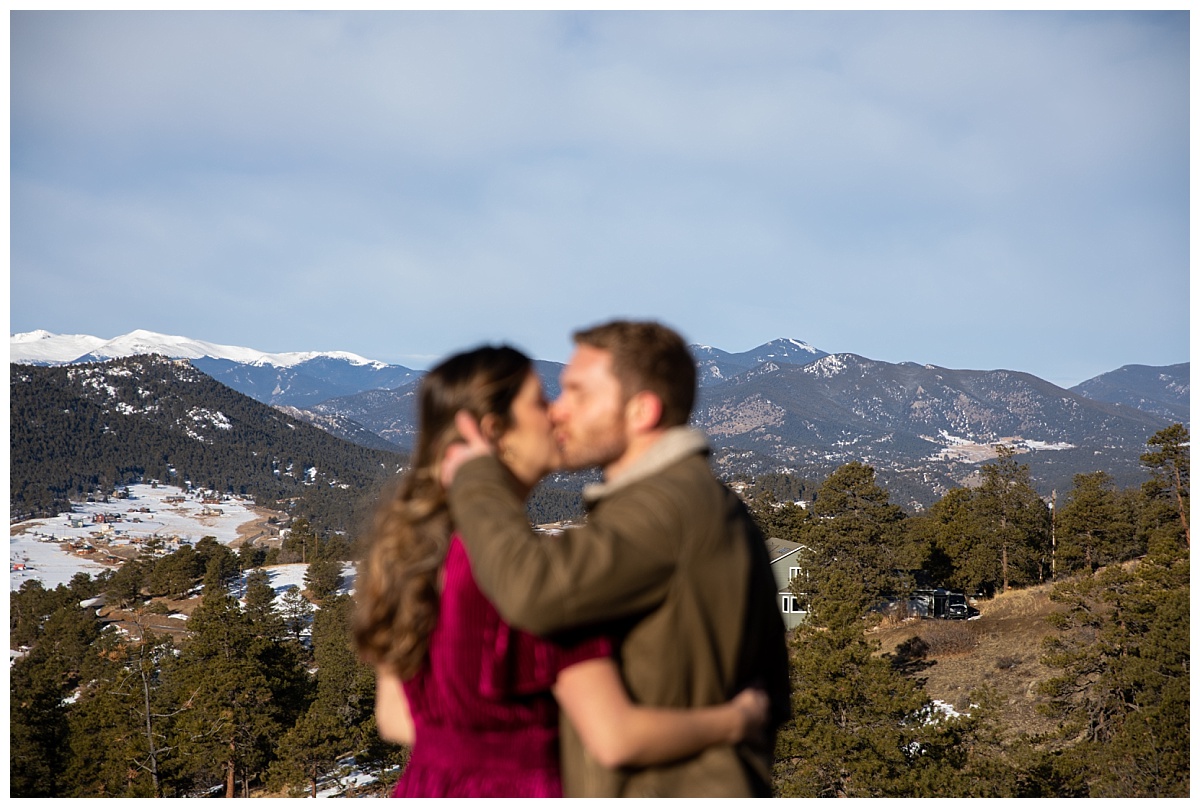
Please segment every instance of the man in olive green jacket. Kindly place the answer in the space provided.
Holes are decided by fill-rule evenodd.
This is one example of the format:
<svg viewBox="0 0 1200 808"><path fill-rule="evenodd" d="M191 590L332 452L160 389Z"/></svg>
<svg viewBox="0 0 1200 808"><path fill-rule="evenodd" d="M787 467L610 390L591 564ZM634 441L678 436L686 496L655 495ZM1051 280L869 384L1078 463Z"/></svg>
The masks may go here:
<svg viewBox="0 0 1200 808"><path fill-rule="evenodd" d="M494 458L468 417L459 418L469 449L447 457L444 479L453 481L449 494L452 517L470 556L474 577L505 619L514 626L540 635L582 630L612 633L624 682L634 702L663 707L695 707L724 703L748 685L763 687L771 700L771 718L765 736L733 746L713 746L696 756L667 765L615 771L599 766L586 752L573 728L564 720L562 749L565 796L770 796L774 733L790 712L789 672L783 626L763 538L739 499L711 474L704 435L685 426L695 397L695 367L684 342L672 331L654 323L613 322L576 334L576 351L562 376L562 394L551 410L565 467L601 466L605 481L586 490L587 522L554 539L532 533L522 502L505 467Z"/></svg>

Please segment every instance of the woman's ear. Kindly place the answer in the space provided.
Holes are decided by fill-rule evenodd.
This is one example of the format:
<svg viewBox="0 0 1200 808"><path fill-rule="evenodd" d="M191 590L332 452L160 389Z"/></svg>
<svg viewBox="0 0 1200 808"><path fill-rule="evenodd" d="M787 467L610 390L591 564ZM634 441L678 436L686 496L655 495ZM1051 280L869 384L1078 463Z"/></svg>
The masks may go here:
<svg viewBox="0 0 1200 808"><path fill-rule="evenodd" d="M500 436L500 431L498 425L498 417L494 414L490 413L485 415L479 420L481 434L484 438L491 446L495 446Z"/></svg>

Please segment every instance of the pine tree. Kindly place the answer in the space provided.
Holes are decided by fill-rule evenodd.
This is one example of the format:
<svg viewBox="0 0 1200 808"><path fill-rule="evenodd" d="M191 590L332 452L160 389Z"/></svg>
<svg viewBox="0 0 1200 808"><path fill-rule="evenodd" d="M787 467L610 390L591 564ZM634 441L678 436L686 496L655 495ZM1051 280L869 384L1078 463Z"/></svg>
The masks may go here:
<svg viewBox="0 0 1200 808"><path fill-rule="evenodd" d="M322 605L335 596L342 581L342 563L334 558L323 556L310 561L305 577L305 582L311 595L318 604Z"/></svg>
<svg viewBox="0 0 1200 808"><path fill-rule="evenodd" d="M316 614L313 624L313 649L317 670L317 699L327 705L328 711L337 716L348 731L361 726L374 711L374 669L360 661L351 641L351 625L353 613L353 600L347 595L340 595L328 601Z"/></svg>
<svg viewBox="0 0 1200 808"><path fill-rule="evenodd" d="M312 604L307 601L300 592L299 588L293 585L288 587L281 596L280 611L287 629L297 643L301 642L303 631L310 625L314 611Z"/></svg>
<svg viewBox="0 0 1200 808"><path fill-rule="evenodd" d="M812 523L809 512L792 502L780 502L771 490L766 490L755 495L748 503L748 509L765 537L797 542L802 544L806 543L806 534Z"/></svg>
<svg viewBox="0 0 1200 808"><path fill-rule="evenodd" d="M1010 796L1015 778L1002 761L992 712L961 718L940 718L918 682L904 675L863 632L866 625L858 605L868 601L863 584L841 567L828 574L821 592L814 600L812 620L795 628L791 646L793 720L778 732L774 784L778 797L897 797Z"/></svg>
<svg viewBox="0 0 1200 808"><path fill-rule="evenodd" d="M160 696L161 678L159 672L162 662L172 651L170 641L147 633L143 628L141 638L130 640L107 638L96 646L103 664L100 671L89 680L70 714L70 756L65 778L69 786L69 797L98 796L163 797L163 764L173 750L165 746L164 725L172 716L161 711Z"/></svg>
<svg viewBox="0 0 1200 808"><path fill-rule="evenodd" d="M36 648L10 666L10 797L54 797L63 795L60 779L65 768L67 733L67 708L63 701L71 691L70 683L55 666L49 654Z"/></svg>
<svg viewBox="0 0 1200 808"><path fill-rule="evenodd" d="M1180 424L1175 424L1151 436L1147 444L1153 449L1141 456L1141 461L1151 473L1151 478L1143 487L1144 497L1147 502L1147 521L1143 529L1150 537L1165 540L1170 544L1173 535L1181 536L1184 546L1190 548L1190 438L1188 430ZM1174 515L1174 525L1166 515Z"/></svg>
<svg viewBox="0 0 1200 808"><path fill-rule="evenodd" d="M1134 525L1130 520L1121 498L1114 488L1110 477L1103 472L1074 475L1074 486L1060 512L1055 515L1056 569L1059 574L1085 569L1091 571L1115 561L1129 559L1139 554Z"/></svg>
<svg viewBox="0 0 1200 808"><path fill-rule="evenodd" d="M204 571L201 557L188 545L183 545L178 550L163 557L154 563L146 579L147 588L152 596L182 597L195 585Z"/></svg>
<svg viewBox="0 0 1200 808"><path fill-rule="evenodd" d="M976 489L953 489L930 508L929 514L918 519L915 536L930 541L924 566L934 579L967 592L988 592L1040 582L1049 575L1051 558L1050 535L1050 510L1034 489L1027 466L1017 463L1010 447L998 446L999 460L982 466L983 483Z"/></svg>
<svg viewBox="0 0 1200 808"><path fill-rule="evenodd" d="M1190 595L1188 551L1175 555L1150 555L1132 568L1113 564L1093 576L1085 572L1055 588L1053 598L1068 607L1053 618L1059 633L1048 640L1045 662L1063 671L1042 687L1053 698L1049 709L1060 718L1062 735L1073 744L1058 763L1058 770L1070 772L1075 776L1063 779L1092 797L1177 797L1189 794L1189 765Z"/></svg>
<svg viewBox="0 0 1200 808"><path fill-rule="evenodd" d="M186 764L179 776L191 779L198 788L223 783L226 796L234 796L239 779L244 794L250 781L269 765L275 744L306 703L303 671L298 656L284 645L264 638L224 588L206 588L205 597L188 622L192 634L169 674L175 698L184 708L174 723L174 739Z"/></svg>
<svg viewBox="0 0 1200 808"><path fill-rule="evenodd" d="M204 576L204 585L206 591L218 588L227 589L240 577L241 569L238 557L234 552L211 536L205 536L197 543L195 551L198 562Z"/></svg>
<svg viewBox="0 0 1200 808"><path fill-rule="evenodd" d="M81 683L86 683L96 675L99 661L92 648L101 634L94 613L81 608L66 588L61 586L55 590L56 597L69 596L71 600L55 609L45 620L32 648L10 666L10 787L12 796L62 796L67 785L63 780L68 740L67 730L69 709L65 700L75 694Z"/></svg>
<svg viewBox="0 0 1200 808"><path fill-rule="evenodd" d="M278 750L278 758L271 767L269 781L277 787L302 783L309 785L310 796L316 798L319 781L339 758L346 753L349 743L346 730L337 717L326 710L324 704L317 701L282 738Z"/></svg>
<svg viewBox="0 0 1200 808"><path fill-rule="evenodd" d="M355 762L366 771L374 774L381 786L383 794L390 794L392 788L406 765L411 754L411 746L391 743L380 738L374 714L371 714L360 728L361 740Z"/></svg>
<svg viewBox="0 0 1200 808"><path fill-rule="evenodd" d="M122 564L120 568L108 578L105 587L105 592L111 605L123 607L131 606L139 601L144 597L143 593L148 565L143 559L133 559Z"/></svg>
<svg viewBox="0 0 1200 808"><path fill-rule="evenodd" d="M902 563L903 526L904 514L901 508L888 502L889 494L876 483L874 468L858 463L849 463L839 468L822 483L812 504L813 520L805 535L819 562L811 572L810 591L819 593L825 585L825 579L835 571L860 582L862 586L854 591L863 599L852 603L837 603L837 609L848 608L860 614L880 600L882 596L900 591L907 582L895 573ZM820 598L821 602L832 603L829 598Z"/></svg>
<svg viewBox="0 0 1200 808"><path fill-rule="evenodd" d="M255 569L246 576L245 597L245 613L258 636L276 641L282 640L287 634L283 619L274 606L275 592L270 583L270 576L262 569Z"/></svg>

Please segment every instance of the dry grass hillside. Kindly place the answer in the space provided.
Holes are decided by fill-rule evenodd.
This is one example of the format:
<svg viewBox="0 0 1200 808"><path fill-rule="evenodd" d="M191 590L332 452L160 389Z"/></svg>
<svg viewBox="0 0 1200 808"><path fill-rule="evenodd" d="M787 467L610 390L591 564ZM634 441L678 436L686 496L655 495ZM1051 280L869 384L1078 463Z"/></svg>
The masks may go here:
<svg viewBox="0 0 1200 808"><path fill-rule="evenodd" d="M1044 618L1058 607L1049 598L1051 584L1036 587L1012 591L975 603L981 614L977 619L967 621L923 620L915 618L902 622L883 623L868 635L881 644L880 653L891 654L902 660L913 655L905 652L914 645L912 638L919 637L927 647L922 658L914 658L905 666L911 675L923 681L929 698L943 701L964 712L971 704L971 693L982 685L989 685L1000 701L1006 730L1012 734L1045 732L1053 729L1053 722L1038 713L1036 707L1045 698L1037 693L1037 684L1056 672L1040 662L1043 638L1054 631Z"/></svg>

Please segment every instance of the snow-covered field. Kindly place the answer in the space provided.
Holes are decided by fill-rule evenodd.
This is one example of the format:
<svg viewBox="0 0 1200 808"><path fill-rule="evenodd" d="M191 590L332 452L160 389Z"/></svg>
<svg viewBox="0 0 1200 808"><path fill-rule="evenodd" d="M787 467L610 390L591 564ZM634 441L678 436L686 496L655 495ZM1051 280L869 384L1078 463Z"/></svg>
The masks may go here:
<svg viewBox="0 0 1200 808"><path fill-rule="evenodd" d="M308 564L295 563L282 565L268 566L262 568L270 578L270 583L276 594L276 604L279 605L279 599L289 587L295 586L302 590L307 587L304 580L307 570ZM342 582L338 593L353 593L356 573L356 568L353 562L343 562L342 573Z"/></svg>
<svg viewBox="0 0 1200 808"><path fill-rule="evenodd" d="M238 527L257 518L247 502L234 498L206 505L199 493L187 494L176 486L129 485L131 496L127 499L112 499L107 503L90 503L77 505L74 512L47 519L36 519L10 525L10 590L18 590L25 580L39 579L47 589L68 582L77 571L94 575L113 567L66 551L67 542L84 542L102 533L114 548L154 538L193 544L207 535L226 545L238 538ZM93 522L95 516L118 515L121 520L107 524ZM183 497L181 502L166 502L170 498Z"/></svg>
<svg viewBox="0 0 1200 808"><path fill-rule="evenodd" d="M990 443L975 443L968 439L953 435L941 429L938 437L921 436L930 442L943 443L944 447L930 458L976 464L992 460L998 457L997 444L1008 446L1018 453L1033 451L1058 451L1077 448L1071 444L1060 442L1056 443L1011 437L1002 438Z"/></svg>

